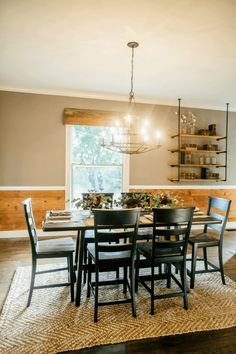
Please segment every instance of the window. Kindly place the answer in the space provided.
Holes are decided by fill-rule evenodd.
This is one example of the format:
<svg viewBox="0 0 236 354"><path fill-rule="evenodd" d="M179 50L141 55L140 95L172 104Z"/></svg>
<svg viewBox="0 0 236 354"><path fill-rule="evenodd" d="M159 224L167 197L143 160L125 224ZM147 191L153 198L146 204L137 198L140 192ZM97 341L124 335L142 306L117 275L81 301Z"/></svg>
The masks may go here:
<svg viewBox="0 0 236 354"><path fill-rule="evenodd" d="M95 126L72 125L66 129L68 129L68 145L69 164L67 160L67 170L69 170L69 176L67 176L68 188L68 198L71 200L76 197L80 196L82 192L88 192L88 190L93 190L97 192L113 192L114 194L118 194L122 191L127 190L126 185L127 178L125 177L128 173L127 157L119 153L117 153L101 147L101 136L103 132L107 135L111 134L111 127Z"/></svg>

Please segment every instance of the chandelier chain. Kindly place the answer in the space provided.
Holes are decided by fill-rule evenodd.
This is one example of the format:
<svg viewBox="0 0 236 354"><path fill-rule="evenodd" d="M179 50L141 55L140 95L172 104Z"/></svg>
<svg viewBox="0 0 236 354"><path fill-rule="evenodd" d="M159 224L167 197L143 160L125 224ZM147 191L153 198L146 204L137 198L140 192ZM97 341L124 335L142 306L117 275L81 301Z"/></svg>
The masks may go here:
<svg viewBox="0 0 236 354"><path fill-rule="evenodd" d="M131 63L131 87L129 95L129 102L131 103L134 98L133 84L134 72L134 47L132 47Z"/></svg>

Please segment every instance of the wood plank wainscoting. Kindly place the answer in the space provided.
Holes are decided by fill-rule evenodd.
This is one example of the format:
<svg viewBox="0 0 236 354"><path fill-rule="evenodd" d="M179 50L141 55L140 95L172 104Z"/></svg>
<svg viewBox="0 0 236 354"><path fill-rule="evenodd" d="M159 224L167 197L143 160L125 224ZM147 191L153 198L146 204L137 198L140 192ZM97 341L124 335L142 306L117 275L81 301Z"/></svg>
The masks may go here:
<svg viewBox="0 0 236 354"><path fill-rule="evenodd" d="M37 228L41 228L43 219L44 219L46 210L57 209L65 209L65 190L1 190L0 193L0 231L26 230L23 209L21 202L25 199L31 197L32 199L32 204Z"/></svg>
<svg viewBox="0 0 236 354"><path fill-rule="evenodd" d="M224 188L218 189L183 189L180 188L176 189L130 189L130 192L135 192L162 193L166 192L167 193L172 193L179 196L186 204L190 205L194 205L198 207L203 211L205 211L207 207L208 201L208 196L213 196L225 198L232 200L231 208L229 216L229 221L236 221L236 189L222 189Z"/></svg>
<svg viewBox="0 0 236 354"><path fill-rule="evenodd" d="M21 203L25 198L31 197L37 227L41 229L42 222L44 218L46 210L57 209L65 209L65 190L50 190L0 190L0 231L4 231L25 230L26 228L24 218L23 209ZM180 196L184 201L184 203L198 206L202 211L206 210L207 203L209 195L232 199L232 204L229 219L229 221L236 221L236 189L179 189L130 189L130 192L140 191L147 192L157 192L161 193L166 192L172 193Z"/></svg>

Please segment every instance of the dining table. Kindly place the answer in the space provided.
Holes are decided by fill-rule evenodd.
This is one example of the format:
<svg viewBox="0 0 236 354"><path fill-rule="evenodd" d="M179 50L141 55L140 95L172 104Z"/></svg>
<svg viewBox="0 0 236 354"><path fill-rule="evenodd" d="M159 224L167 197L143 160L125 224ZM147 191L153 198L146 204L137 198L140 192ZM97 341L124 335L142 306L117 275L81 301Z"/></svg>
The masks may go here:
<svg viewBox="0 0 236 354"><path fill-rule="evenodd" d="M65 213L61 212L61 218L59 210L57 215L58 216L52 217L52 211L46 211L45 219L42 224L42 228L44 232L67 231L77 231L77 234L75 250L75 270L77 270L76 290L75 297L75 306L80 306L81 301L82 281L82 275L83 269L87 266L83 264L84 254L84 239L86 230L94 230L94 219L88 210L75 210ZM201 212L195 212L193 218L192 226L200 226L210 224L219 224L221 221L213 217L206 215ZM153 223L152 214L145 214L141 213L140 217L139 226L140 228L147 227L152 227Z"/></svg>

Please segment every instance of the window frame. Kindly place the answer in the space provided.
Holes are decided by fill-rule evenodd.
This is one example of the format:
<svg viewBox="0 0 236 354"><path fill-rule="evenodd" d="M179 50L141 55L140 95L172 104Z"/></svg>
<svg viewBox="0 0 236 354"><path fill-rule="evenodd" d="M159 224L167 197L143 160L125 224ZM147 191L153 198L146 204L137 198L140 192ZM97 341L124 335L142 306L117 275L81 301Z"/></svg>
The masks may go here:
<svg viewBox="0 0 236 354"><path fill-rule="evenodd" d="M65 179L65 199L69 204L69 209L71 206L71 202L70 202L72 187L72 172L71 168L72 164L71 144L72 130L73 125L69 125L65 125ZM123 159L122 180L122 191L120 192L128 192L129 190L129 176L130 160L130 156L126 154L123 154Z"/></svg>

